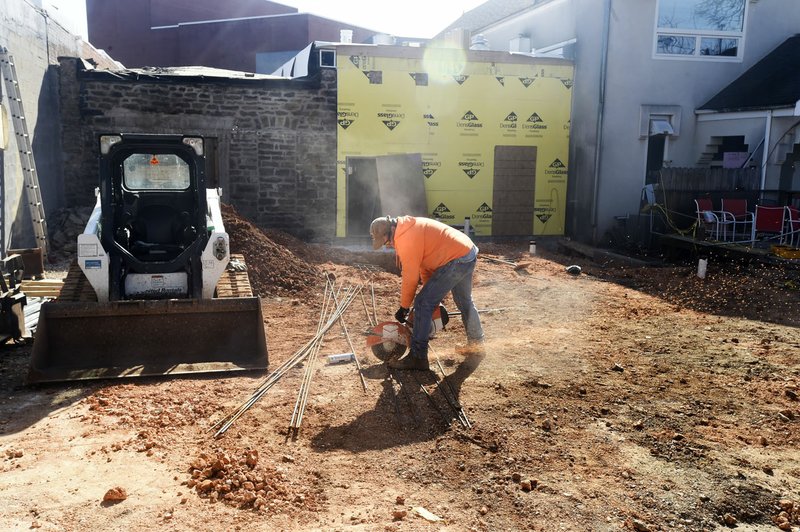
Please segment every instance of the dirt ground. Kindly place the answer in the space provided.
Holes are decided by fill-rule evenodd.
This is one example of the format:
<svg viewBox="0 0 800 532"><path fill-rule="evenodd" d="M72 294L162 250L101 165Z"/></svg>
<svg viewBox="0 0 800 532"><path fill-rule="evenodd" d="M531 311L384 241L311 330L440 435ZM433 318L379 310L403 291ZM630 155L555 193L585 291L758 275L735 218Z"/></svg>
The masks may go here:
<svg viewBox="0 0 800 532"><path fill-rule="evenodd" d="M462 427L448 403L445 384L437 386L434 374L397 372L394 379L363 343L369 318L360 299L344 315L367 384L364 391L355 364L325 364L324 356L351 351L345 335L335 326L324 338L299 433L287 431L305 371L301 365L289 371L219 438L214 439L213 425L249 398L269 373L44 385L24 384L31 346L6 346L0 353L0 527L4 530L673 530L800 530L800 298L798 270L711 263L705 280L698 279L691 264L644 268L595 263L551 245L530 258L526 242L482 245L474 292L487 335L487 356L481 360L462 357L453 349L465 339L458 317L432 341L432 359L439 360L472 428ZM374 285L379 320L389 320L397 307L399 283L391 253L356 252L304 244L277 232L253 236L253 229L242 223L235 227L248 263L263 304L271 370L287 360L315 335L321 309L325 273L335 273L338 286ZM291 282L283 282L277 264L291 263ZM366 272L357 263L379 264L388 271ZM572 263L584 268L579 276L564 271ZM266 248L281 252L269 264Z"/></svg>

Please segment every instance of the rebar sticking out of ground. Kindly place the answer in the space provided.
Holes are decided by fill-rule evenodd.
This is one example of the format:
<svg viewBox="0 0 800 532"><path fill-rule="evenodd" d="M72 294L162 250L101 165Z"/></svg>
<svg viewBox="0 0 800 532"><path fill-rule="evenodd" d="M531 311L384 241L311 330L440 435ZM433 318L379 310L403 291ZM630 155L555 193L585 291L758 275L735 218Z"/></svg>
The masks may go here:
<svg viewBox="0 0 800 532"><path fill-rule="evenodd" d="M448 376L437 357L436 362L443 376L442 382L444 382L445 386L449 392L450 396L449 398L444 390L440 387L447 400L450 405L457 413L459 421L464 428L473 428L462 406L458 400L458 398L451 384L447 379Z"/></svg>

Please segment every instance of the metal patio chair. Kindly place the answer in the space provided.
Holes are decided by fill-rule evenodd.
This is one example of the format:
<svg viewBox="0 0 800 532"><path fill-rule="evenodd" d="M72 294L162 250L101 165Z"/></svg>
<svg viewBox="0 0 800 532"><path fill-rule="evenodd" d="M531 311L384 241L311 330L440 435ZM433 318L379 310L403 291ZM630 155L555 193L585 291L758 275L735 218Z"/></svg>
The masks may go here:
<svg viewBox="0 0 800 532"><path fill-rule="evenodd" d="M790 243L788 244L794 247L800 247L800 209L793 206L786 206L785 219L786 226L784 233L784 241Z"/></svg>
<svg viewBox="0 0 800 532"><path fill-rule="evenodd" d="M741 235L750 235L752 226L754 219L754 213L747 210L747 199L727 199L723 198L721 201L721 210L726 221L732 222L732 240L736 241L737 228L741 227Z"/></svg>
<svg viewBox="0 0 800 532"><path fill-rule="evenodd" d="M732 221L726 219L723 211L714 211L712 199L707 198L695 199L697 220L698 225L704 227L707 234L711 234L714 240L727 240L727 230L728 226L732 225Z"/></svg>
<svg viewBox="0 0 800 532"><path fill-rule="evenodd" d="M751 239L751 244L755 243L758 234L778 235L779 243L783 243L785 236L784 230L785 228L785 222L786 208L782 206L778 207L757 205L755 209L755 218L752 226Z"/></svg>

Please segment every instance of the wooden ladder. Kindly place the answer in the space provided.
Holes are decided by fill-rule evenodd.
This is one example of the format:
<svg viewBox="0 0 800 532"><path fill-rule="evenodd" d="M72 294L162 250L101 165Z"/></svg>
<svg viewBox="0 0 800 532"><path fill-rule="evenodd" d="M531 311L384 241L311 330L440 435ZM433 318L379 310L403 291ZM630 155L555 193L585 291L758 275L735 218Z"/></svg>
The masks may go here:
<svg viewBox="0 0 800 532"><path fill-rule="evenodd" d="M37 172L23 106L22 97L13 58L6 47L0 47L0 67L5 87L22 169L26 194L26 199L28 203L37 247L41 249L43 258L47 257L47 227Z"/></svg>

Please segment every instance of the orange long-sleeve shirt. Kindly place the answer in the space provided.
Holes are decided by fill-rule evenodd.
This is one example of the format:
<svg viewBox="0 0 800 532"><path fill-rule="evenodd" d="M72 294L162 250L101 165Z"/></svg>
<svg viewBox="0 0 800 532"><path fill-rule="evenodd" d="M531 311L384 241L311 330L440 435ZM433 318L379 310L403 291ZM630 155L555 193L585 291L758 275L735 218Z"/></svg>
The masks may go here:
<svg viewBox="0 0 800 532"><path fill-rule="evenodd" d="M401 306L407 308L411 307L420 279L424 285L435 270L454 259L462 257L470 251L474 245L467 235L447 225L435 220L421 217L401 216L397 220L393 243L402 269Z"/></svg>

